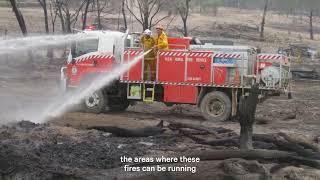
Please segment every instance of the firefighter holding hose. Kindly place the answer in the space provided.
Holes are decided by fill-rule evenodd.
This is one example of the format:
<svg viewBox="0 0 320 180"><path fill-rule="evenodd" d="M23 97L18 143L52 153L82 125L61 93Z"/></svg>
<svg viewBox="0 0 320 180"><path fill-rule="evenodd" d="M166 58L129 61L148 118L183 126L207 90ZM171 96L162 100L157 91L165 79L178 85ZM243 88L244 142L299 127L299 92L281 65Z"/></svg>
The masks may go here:
<svg viewBox="0 0 320 180"><path fill-rule="evenodd" d="M140 41L142 44L143 48L145 52L151 49L153 49L153 51L149 52L144 58L144 80L155 80L156 72L156 55L159 50L167 50L168 48L168 40L167 36L164 31L164 29L162 25L158 25L156 28L157 33L157 37L156 38L152 37L152 33L148 28L144 31Z"/></svg>
<svg viewBox="0 0 320 180"><path fill-rule="evenodd" d="M144 56L144 80L154 80L155 78L156 63L155 58L155 54L154 49ZM146 29L143 33L143 34L140 41L145 52L153 48L156 43L156 41L152 36L152 32L148 29Z"/></svg>

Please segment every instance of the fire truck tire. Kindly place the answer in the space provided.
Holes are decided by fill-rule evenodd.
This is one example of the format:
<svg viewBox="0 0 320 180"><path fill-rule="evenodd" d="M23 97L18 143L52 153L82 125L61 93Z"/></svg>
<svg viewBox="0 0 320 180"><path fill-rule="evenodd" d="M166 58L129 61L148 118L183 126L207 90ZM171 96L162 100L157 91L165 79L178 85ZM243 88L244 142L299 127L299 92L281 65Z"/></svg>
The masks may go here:
<svg viewBox="0 0 320 180"><path fill-rule="evenodd" d="M206 120L211 121L219 122L220 121L224 121L228 119L231 113L231 101L229 97L224 93L219 91L214 91L205 95L201 102L200 107L200 108L202 115Z"/></svg>
<svg viewBox="0 0 320 180"><path fill-rule="evenodd" d="M83 104L84 107L83 108L84 112L90 113L94 113L98 114L104 111L106 106L106 100L102 91L101 90L97 90L99 91L96 91L90 95L86 97L85 98Z"/></svg>

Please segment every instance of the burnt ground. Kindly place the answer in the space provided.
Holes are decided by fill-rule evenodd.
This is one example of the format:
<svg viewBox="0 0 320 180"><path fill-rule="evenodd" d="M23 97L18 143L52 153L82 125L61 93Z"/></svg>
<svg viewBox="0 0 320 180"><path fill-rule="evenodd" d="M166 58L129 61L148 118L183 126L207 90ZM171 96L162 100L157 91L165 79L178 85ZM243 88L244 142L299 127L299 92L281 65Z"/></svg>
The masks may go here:
<svg viewBox="0 0 320 180"><path fill-rule="evenodd" d="M161 179L164 175L177 179L206 179L211 176L217 179L262 179L270 175L274 179L300 179L308 177L320 178L318 170L306 167L287 167L271 174L265 173L278 162L266 162L248 161L237 159L222 161L205 161L197 164L197 173L171 173L167 174L159 173L129 173L124 171L119 156L152 156L185 154L191 151L201 152L201 150L214 149L223 149L227 147L212 147L196 144L191 140L173 131L167 130L164 134L152 137L140 138L125 138L115 137L107 133L94 130L86 130L86 127L94 125L109 125L130 128L137 128L155 125L161 120L166 122L175 121L189 123L211 127L222 127L231 129L238 133L240 128L237 122L230 121L217 123L204 121L194 106L185 105L168 107L160 103L148 104L138 104L121 113L89 114L77 112L71 112L47 122L40 124L36 124L29 121L15 122L9 120L14 117L18 120L23 120L22 112L28 113L32 106L37 107L57 95L57 76L55 71L49 72L50 77L32 73L25 74L21 72L16 78L6 71L6 75L1 78L1 107L2 126L0 130L0 167L1 179L150 179L150 177ZM319 106L320 94L320 82L312 80L294 80L293 85L293 99L288 99L285 95L270 98L258 106L256 117L257 121L254 128L255 133L271 133L284 132L295 138L317 145L320 136L319 123L320 115Z"/></svg>
<svg viewBox="0 0 320 180"><path fill-rule="evenodd" d="M113 137L108 133L104 133L93 130L78 130L71 127L62 127L46 124L37 124L26 121L22 121L17 124L10 126L2 127L0 131L1 146L0 151L1 171L2 177L15 179L21 177L28 179L36 179L40 177L50 179L61 176L72 175L72 171L78 169L108 169L121 166L120 161L120 156L128 156L133 157L145 155L150 146L154 149L164 148L168 149L180 139L172 136L151 137L141 138L123 138Z"/></svg>

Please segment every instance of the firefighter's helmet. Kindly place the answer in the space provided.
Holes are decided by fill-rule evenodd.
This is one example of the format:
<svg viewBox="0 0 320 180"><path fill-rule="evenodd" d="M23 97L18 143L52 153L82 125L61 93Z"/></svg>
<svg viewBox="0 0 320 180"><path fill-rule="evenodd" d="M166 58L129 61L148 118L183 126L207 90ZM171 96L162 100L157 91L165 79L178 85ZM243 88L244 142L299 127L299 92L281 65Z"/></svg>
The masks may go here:
<svg viewBox="0 0 320 180"><path fill-rule="evenodd" d="M151 36L152 34L151 30L147 29L142 33L145 35Z"/></svg>

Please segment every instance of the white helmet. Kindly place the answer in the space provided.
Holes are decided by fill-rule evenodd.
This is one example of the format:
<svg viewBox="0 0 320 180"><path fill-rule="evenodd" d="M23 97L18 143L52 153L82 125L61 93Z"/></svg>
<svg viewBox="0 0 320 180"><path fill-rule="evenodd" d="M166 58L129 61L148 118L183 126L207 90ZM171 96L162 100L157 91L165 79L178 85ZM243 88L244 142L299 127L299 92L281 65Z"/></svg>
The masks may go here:
<svg viewBox="0 0 320 180"><path fill-rule="evenodd" d="M143 33L144 35L148 35L151 36L152 34L152 32L148 29L146 29Z"/></svg>

